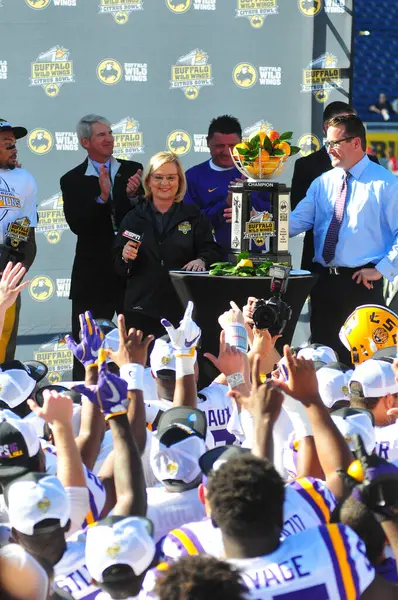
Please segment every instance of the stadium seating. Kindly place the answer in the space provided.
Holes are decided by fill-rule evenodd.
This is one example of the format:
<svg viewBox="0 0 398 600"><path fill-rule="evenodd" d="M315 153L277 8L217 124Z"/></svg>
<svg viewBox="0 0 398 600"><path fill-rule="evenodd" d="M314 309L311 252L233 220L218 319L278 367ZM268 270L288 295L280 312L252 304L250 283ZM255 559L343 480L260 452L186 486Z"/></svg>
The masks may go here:
<svg viewBox="0 0 398 600"><path fill-rule="evenodd" d="M397 81L398 63L398 3L390 0L380 0L373 2L366 0L355 0L354 30L354 49L353 104L357 110L360 117L366 121L382 121L380 116L369 111L369 105L376 102L380 92L384 92L391 102L398 97L398 85ZM360 31L370 31L370 36L359 35ZM398 120L398 115L394 115L391 120Z"/></svg>

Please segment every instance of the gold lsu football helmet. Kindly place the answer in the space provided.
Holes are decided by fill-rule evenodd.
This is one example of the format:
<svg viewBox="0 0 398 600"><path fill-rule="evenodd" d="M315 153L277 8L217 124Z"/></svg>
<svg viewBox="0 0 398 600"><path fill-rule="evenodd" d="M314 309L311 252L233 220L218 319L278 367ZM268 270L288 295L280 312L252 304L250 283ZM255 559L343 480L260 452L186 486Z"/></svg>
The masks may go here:
<svg viewBox="0 0 398 600"><path fill-rule="evenodd" d="M344 345L351 353L352 364L357 365L371 358L375 352L383 348L394 346L397 344L398 325L398 316L386 307L375 305L363 305L356 308L347 319L341 329L339 335L341 341Z"/></svg>

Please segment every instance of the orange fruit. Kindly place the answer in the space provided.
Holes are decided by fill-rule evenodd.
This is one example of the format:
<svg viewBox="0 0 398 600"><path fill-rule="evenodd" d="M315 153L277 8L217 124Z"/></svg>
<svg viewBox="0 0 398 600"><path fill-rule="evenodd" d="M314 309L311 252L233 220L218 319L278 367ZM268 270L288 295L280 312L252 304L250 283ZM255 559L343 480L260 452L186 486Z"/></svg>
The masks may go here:
<svg viewBox="0 0 398 600"><path fill-rule="evenodd" d="M290 155L291 151L290 145L285 141L283 141L273 147L275 147L277 149L283 150L285 153L285 155L286 157Z"/></svg>
<svg viewBox="0 0 398 600"><path fill-rule="evenodd" d="M270 130L272 131L268 132L268 136L271 141L273 141L279 138L280 134L279 132L275 130Z"/></svg>

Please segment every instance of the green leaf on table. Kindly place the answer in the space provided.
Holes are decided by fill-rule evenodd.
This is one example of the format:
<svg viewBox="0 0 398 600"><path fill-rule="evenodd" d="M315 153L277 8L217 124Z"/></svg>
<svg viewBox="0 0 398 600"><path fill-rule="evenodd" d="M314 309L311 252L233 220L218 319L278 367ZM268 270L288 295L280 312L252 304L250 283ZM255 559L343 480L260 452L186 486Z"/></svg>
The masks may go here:
<svg viewBox="0 0 398 600"><path fill-rule="evenodd" d="M212 269L219 268L223 268L231 265L231 263L229 262L225 262L226 261L222 262L217 262L210 265Z"/></svg>
<svg viewBox="0 0 398 600"><path fill-rule="evenodd" d="M248 259L250 255L248 251L243 251L239 253L237 257L237 262L238 262L243 259Z"/></svg>

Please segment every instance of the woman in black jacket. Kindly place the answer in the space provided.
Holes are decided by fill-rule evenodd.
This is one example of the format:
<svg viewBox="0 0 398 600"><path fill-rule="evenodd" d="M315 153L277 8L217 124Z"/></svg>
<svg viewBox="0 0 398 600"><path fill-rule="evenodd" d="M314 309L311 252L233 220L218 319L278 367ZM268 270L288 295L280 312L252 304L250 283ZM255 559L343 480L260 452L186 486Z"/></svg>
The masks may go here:
<svg viewBox="0 0 398 600"><path fill-rule="evenodd" d="M163 317L176 324L181 317L181 304L172 285L169 275L169 270L204 271L214 262L221 260L221 249L214 240L210 223L196 206L186 204L182 201L186 190L186 179L180 162L175 154L168 152L159 152L151 158L142 176L145 197L140 198L133 209L126 215L121 224L116 241L115 264L118 273L127 278L127 284L124 308L127 328L134 327L157 336L164 335L164 329L159 321Z"/></svg>

